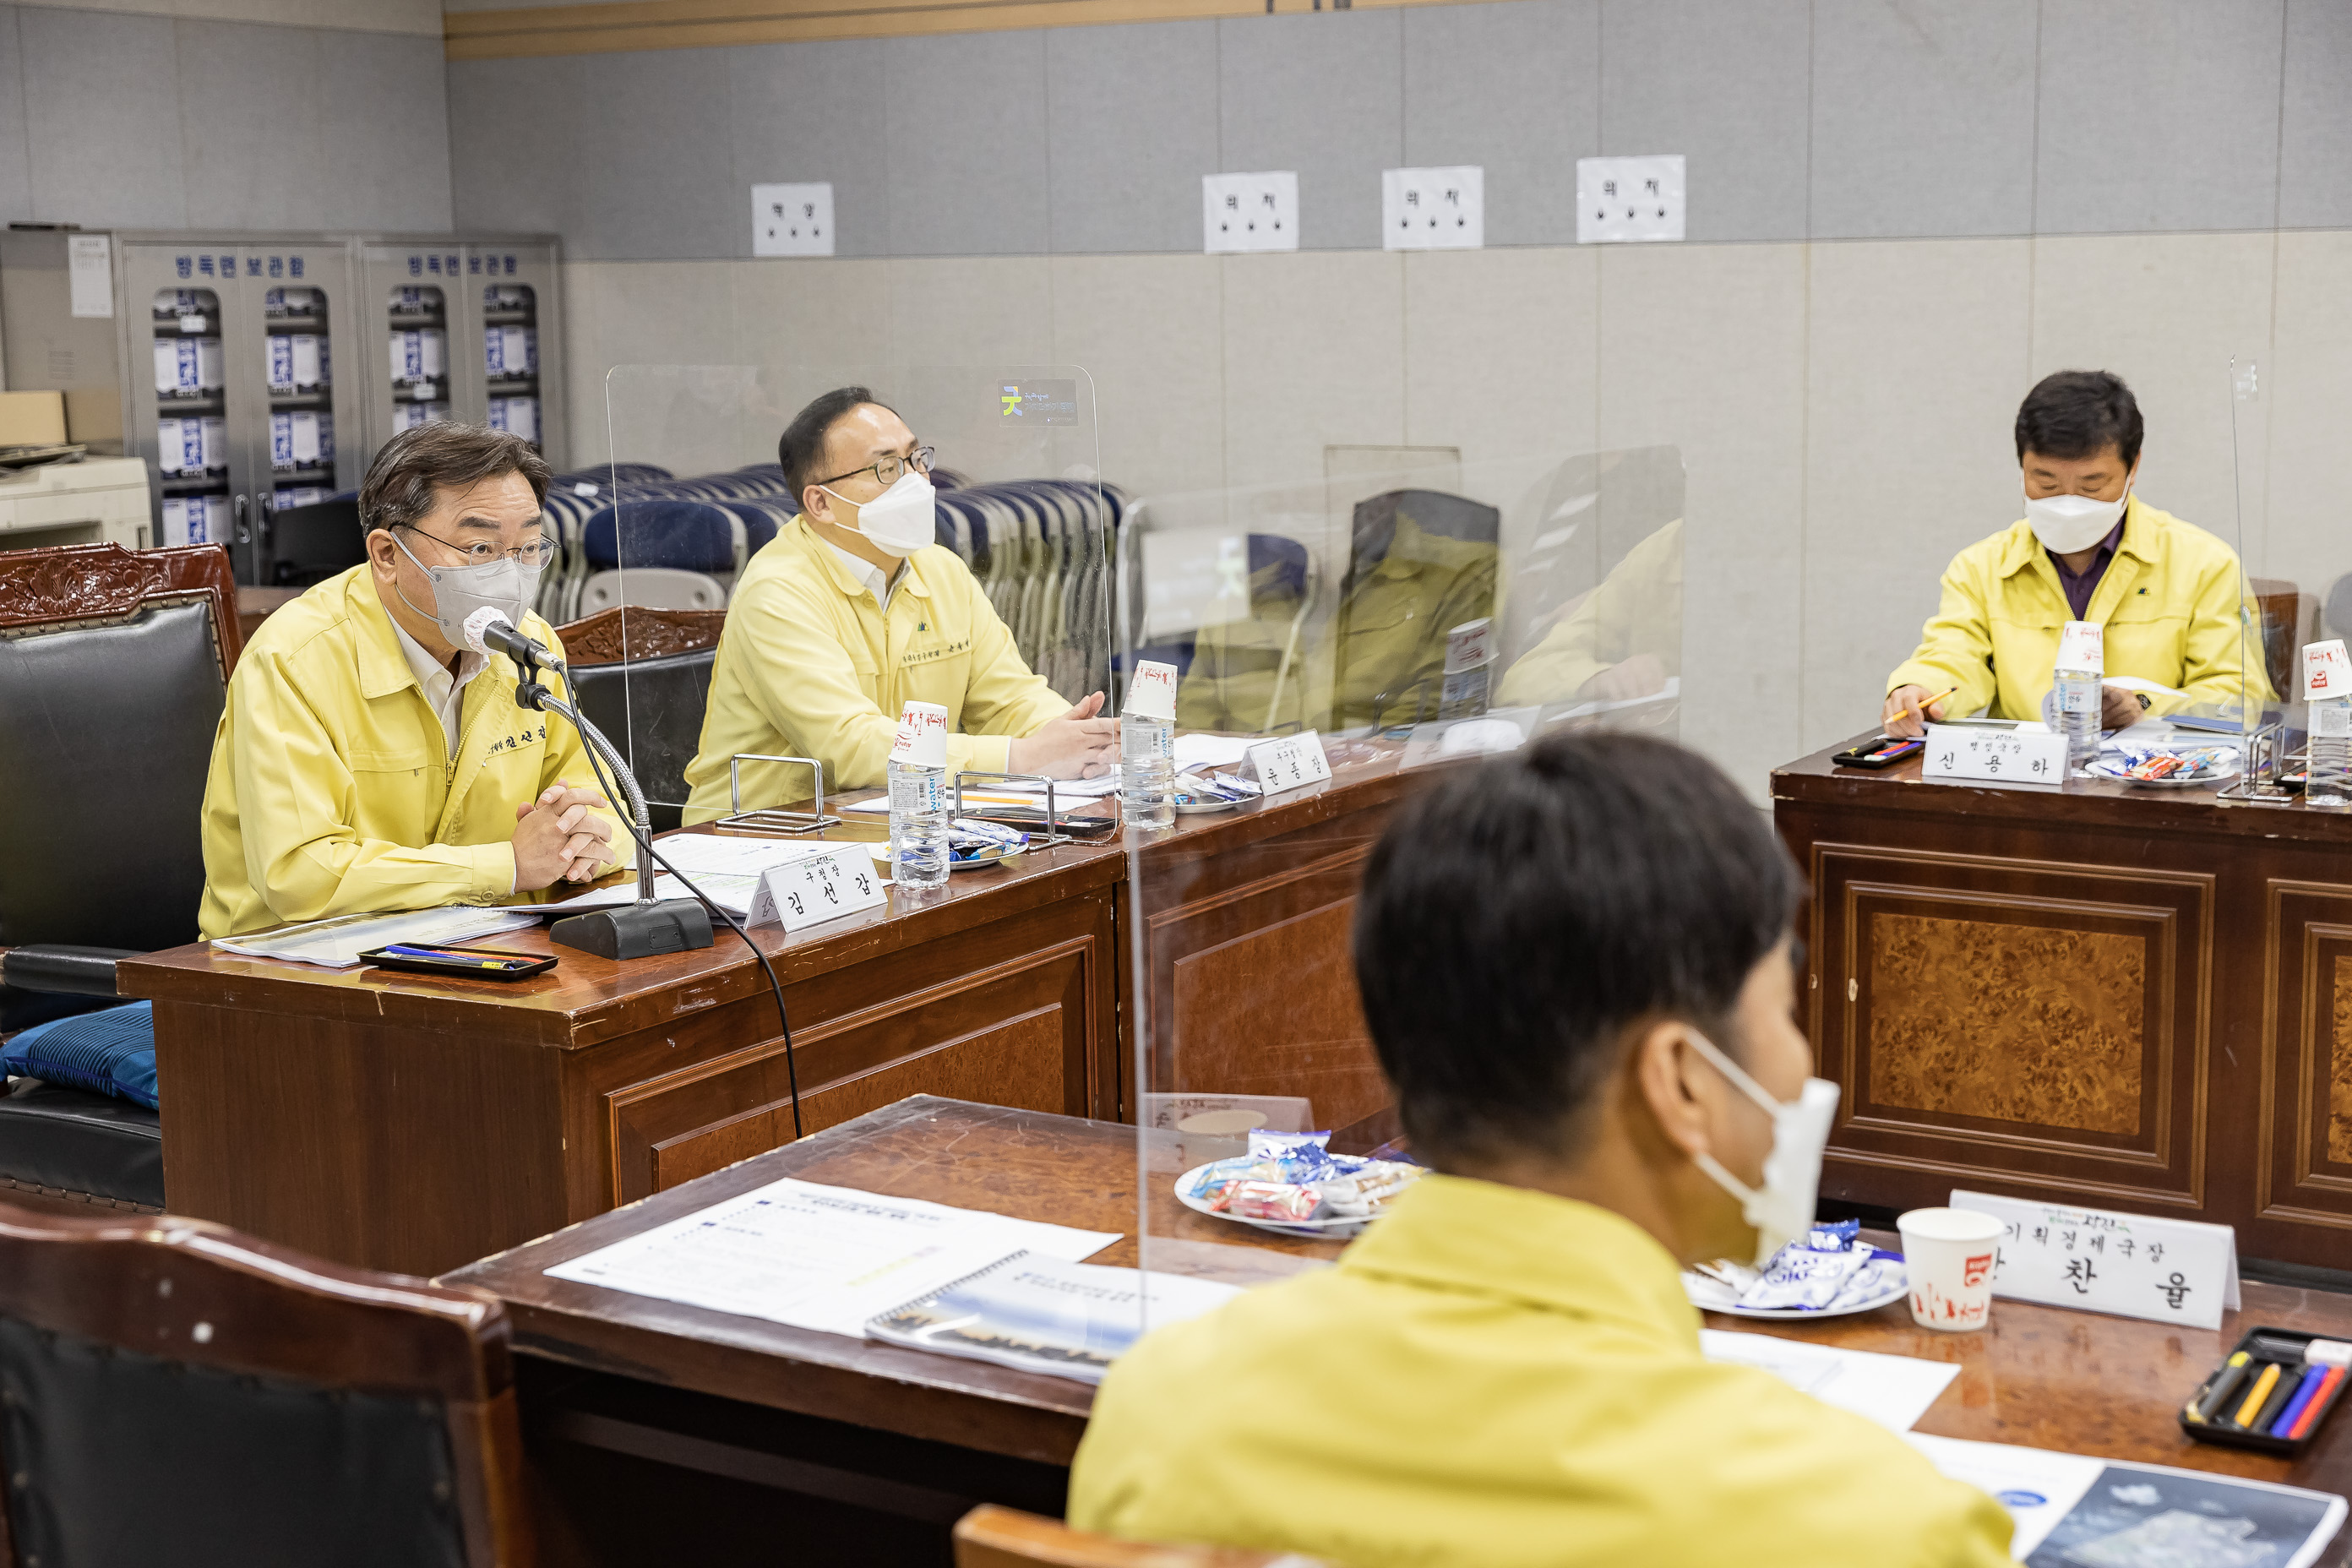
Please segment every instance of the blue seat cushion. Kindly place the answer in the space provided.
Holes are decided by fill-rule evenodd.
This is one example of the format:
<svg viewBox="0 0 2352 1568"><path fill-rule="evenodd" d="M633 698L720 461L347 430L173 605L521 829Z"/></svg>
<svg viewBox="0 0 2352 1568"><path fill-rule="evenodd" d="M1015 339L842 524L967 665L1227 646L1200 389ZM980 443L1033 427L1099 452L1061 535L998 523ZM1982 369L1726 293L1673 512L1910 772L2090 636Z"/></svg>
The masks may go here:
<svg viewBox="0 0 2352 1568"><path fill-rule="evenodd" d="M151 1109L159 1109L152 1002L141 1002L58 1019L26 1029L0 1047L0 1073L68 1085L126 1100Z"/></svg>

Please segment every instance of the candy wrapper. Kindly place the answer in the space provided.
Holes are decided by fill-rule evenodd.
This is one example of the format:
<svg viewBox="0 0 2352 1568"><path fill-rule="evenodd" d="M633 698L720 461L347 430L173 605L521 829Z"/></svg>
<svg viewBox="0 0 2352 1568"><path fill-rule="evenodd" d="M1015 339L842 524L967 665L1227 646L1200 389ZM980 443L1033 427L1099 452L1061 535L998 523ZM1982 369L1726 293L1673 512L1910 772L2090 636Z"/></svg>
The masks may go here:
<svg viewBox="0 0 2352 1568"><path fill-rule="evenodd" d="M1211 1204L1217 1211L1232 1213L1239 1217L1295 1222L1314 1218L1322 1198L1313 1188L1271 1182L1244 1180L1229 1184Z"/></svg>
<svg viewBox="0 0 2352 1568"><path fill-rule="evenodd" d="M1260 1131L1251 1132L1249 1155L1213 1163L1193 1173L1184 1195L1223 1214L1280 1222L1368 1220L1422 1173L1418 1165L1328 1152L1328 1132L1288 1133Z"/></svg>

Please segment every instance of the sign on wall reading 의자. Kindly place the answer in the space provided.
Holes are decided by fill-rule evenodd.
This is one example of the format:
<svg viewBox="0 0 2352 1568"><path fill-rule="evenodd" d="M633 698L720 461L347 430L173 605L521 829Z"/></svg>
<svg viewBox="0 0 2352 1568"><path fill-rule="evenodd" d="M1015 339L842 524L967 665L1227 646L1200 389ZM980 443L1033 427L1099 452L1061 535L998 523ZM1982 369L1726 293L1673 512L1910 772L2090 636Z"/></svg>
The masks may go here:
<svg viewBox="0 0 2352 1568"><path fill-rule="evenodd" d="M755 257L832 257L835 253L834 194L830 182L755 184L751 187Z"/></svg>
<svg viewBox="0 0 2352 1568"><path fill-rule="evenodd" d="M1204 250L1209 253L1296 251L1298 247L1299 200L1297 174L1292 170L1210 174L1202 176L1204 209Z"/></svg>
<svg viewBox="0 0 2352 1568"><path fill-rule="evenodd" d="M1994 1215L2007 1227L1996 1248L1993 1296L2212 1329L2219 1327L2223 1310L2240 1308L2241 1294L2232 1226L2116 1213L1954 1189L1949 1206Z"/></svg>

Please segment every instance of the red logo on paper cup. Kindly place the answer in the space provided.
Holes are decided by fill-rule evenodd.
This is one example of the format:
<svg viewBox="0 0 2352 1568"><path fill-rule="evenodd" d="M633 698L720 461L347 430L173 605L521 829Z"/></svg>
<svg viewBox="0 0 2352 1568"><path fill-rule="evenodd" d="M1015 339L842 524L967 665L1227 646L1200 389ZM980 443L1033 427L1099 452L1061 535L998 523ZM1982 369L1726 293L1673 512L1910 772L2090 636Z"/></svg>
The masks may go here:
<svg viewBox="0 0 2352 1568"><path fill-rule="evenodd" d="M1994 1254L1968 1257L1964 1262L1964 1285L1972 1288L1983 1282L1991 1271L1994 1260Z"/></svg>
<svg viewBox="0 0 2352 1568"><path fill-rule="evenodd" d="M928 767L944 767L946 760L947 710L941 705L909 700L905 705L890 753L891 761Z"/></svg>

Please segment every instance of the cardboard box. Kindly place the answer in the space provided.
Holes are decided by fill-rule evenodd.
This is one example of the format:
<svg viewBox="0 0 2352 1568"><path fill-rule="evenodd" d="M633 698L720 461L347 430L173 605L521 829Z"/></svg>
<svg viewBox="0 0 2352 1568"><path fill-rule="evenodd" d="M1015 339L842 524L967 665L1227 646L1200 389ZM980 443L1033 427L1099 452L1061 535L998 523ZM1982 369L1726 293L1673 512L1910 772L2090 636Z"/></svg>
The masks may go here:
<svg viewBox="0 0 2352 1568"><path fill-rule="evenodd" d="M63 445L67 438L64 393L57 391L0 392L0 447Z"/></svg>

